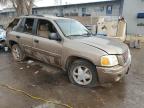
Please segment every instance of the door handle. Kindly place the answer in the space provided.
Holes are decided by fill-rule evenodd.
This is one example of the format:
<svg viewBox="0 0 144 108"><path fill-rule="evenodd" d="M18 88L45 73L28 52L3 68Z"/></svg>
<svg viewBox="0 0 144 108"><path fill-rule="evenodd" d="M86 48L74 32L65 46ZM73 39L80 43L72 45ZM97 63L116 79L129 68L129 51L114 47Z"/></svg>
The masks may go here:
<svg viewBox="0 0 144 108"><path fill-rule="evenodd" d="M34 40L35 43L39 43L39 40Z"/></svg>
<svg viewBox="0 0 144 108"><path fill-rule="evenodd" d="M17 39L21 38L19 37L21 36L16 36Z"/></svg>

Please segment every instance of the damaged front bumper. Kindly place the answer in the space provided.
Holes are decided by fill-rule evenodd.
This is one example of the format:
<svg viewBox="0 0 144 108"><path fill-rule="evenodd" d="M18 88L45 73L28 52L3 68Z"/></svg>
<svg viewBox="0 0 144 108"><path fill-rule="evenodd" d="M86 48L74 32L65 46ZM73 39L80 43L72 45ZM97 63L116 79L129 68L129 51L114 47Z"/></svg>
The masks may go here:
<svg viewBox="0 0 144 108"><path fill-rule="evenodd" d="M117 82L122 79L125 75L126 73L127 75L131 65L131 60L129 59L127 63L123 66L119 66L118 64L118 66L110 67L95 67L97 68L98 78L100 84L106 83Z"/></svg>

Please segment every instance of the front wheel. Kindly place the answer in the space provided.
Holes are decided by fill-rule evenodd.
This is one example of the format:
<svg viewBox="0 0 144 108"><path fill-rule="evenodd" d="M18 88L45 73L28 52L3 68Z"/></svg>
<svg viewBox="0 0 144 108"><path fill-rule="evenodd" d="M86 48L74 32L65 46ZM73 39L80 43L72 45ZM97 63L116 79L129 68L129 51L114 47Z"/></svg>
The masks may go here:
<svg viewBox="0 0 144 108"><path fill-rule="evenodd" d="M96 86L97 80L97 76L96 69L95 65L94 65L91 63L85 60L77 60L72 63L72 64L69 68L69 73L68 71L69 75L69 78L72 83L78 85L85 87L92 87Z"/></svg>
<svg viewBox="0 0 144 108"><path fill-rule="evenodd" d="M12 53L14 60L15 60L19 62L24 60L25 59L25 55L21 49L18 44L16 44L12 46Z"/></svg>

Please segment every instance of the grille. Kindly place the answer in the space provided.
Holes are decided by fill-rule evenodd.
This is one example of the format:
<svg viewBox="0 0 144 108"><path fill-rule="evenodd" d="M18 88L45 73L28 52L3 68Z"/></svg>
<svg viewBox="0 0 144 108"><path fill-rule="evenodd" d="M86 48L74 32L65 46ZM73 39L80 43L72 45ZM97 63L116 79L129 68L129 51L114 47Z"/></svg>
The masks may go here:
<svg viewBox="0 0 144 108"><path fill-rule="evenodd" d="M122 65L123 65L127 62L128 58L128 49L127 51L122 54L123 55L118 55L119 64Z"/></svg>
<svg viewBox="0 0 144 108"><path fill-rule="evenodd" d="M123 56L124 63L126 63L128 59L128 51L124 52L126 53L123 53L122 57Z"/></svg>

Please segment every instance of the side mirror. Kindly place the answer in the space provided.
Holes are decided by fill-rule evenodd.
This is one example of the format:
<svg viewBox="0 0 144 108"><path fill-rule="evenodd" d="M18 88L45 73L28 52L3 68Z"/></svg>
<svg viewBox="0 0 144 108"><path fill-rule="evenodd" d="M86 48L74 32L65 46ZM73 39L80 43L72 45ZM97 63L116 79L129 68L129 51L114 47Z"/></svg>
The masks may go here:
<svg viewBox="0 0 144 108"><path fill-rule="evenodd" d="M56 33L52 33L49 35L49 39L52 40L61 41L61 40L60 36Z"/></svg>

